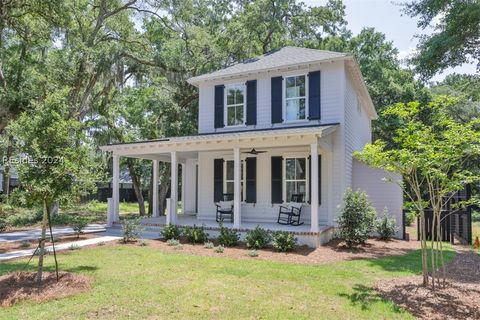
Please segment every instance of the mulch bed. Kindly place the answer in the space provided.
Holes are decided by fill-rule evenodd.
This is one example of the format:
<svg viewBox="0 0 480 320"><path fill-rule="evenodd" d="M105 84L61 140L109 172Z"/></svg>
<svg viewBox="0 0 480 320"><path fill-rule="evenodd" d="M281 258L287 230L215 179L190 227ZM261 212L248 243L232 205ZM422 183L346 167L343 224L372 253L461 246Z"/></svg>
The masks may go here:
<svg viewBox="0 0 480 320"><path fill-rule="evenodd" d="M89 277L79 274L64 272L59 272L59 281L57 282L55 273L48 272L44 272L41 284L36 283L36 272L13 272L0 277L0 307L8 307L20 301L30 301L41 302L49 300L62 298L82 292L88 291L91 287L92 280Z"/></svg>
<svg viewBox="0 0 480 320"><path fill-rule="evenodd" d="M0 244L0 253L5 253L13 251L32 249L35 249L38 244L38 240L30 240L28 241L19 241L4 243ZM87 234L82 234L79 238L75 235L66 236L62 236L57 238L55 243L56 245L62 243L88 239L98 237L98 235L94 233L85 233ZM27 242L32 245L29 247L22 247L22 242ZM48 237L46 243L47 246L51 245L50 237Z"/></svg>
<svg viewBox="0 0 480 320"><path fill-rule="evenodd" d="M434 292L430 287L426 288L422 286L422 277L420 276L392 279L376 283L376 290L385 298L391 300L401 307L407 310L420 319L480 319L480 256L476 253L467 248L458 249L455 259L446 265L447 283L445 288L437 286Z"/></svg>
<svg viewBox="0 0 480 320"><path fill-rule="evenodd" d="M182 249L178 250L173 246L169 246L165 241L159 240L151 240L147 241L149 247L157 248L163 251L172 252L180 252L190 254L205 256L219 256L240 259L253 259L286 262L300 264L325 264L348 260L376 258L388 256L403 255L419 248L419 243L399 240L383 241L375 239L369 239L365 245L354 249L348 249L342 241L333 241L324 246L317 248L312 248L305 246L298 247L295 251L287 253L277 252L270 248L258 250L259 257L252 257L248 256L249 249L242 243L236 247L226 247L224 253L217 253L212 249L205 249L202 244L193 245L182 242Z"/></svg>

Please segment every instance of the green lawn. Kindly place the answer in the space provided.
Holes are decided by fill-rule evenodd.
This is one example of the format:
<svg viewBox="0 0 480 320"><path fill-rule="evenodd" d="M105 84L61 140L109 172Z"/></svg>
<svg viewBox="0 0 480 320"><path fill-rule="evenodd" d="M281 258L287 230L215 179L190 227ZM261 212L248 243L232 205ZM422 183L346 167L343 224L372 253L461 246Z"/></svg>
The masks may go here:
<svg viewBox="0 0 480 320"><path fill-rule="evenodd" d="M374 260L360 260L320 266L299 265L255 260L237 260L220 257L205 257L174 253L165 253L153 248L136 246L105 246L70 252L59 256L60 269L74 272L78 272L92 276L95 280L93 288L90 292L59 300L40 304L23 303L1 310L0 319L83 319L87 318L116 319L166 319L211 318L234 319L246 318L281 319L412 319L411 315L394 307L392 303L379 298L370 288L376 279L416 274L420 271L418 251L402 257L393 257ZM22 260L0 264L0 274L21 269L26 261ZM48 268L52 270L52 259L49 255L47 262ZM450 252L446 255L450 257L454 255Z"/></svg>

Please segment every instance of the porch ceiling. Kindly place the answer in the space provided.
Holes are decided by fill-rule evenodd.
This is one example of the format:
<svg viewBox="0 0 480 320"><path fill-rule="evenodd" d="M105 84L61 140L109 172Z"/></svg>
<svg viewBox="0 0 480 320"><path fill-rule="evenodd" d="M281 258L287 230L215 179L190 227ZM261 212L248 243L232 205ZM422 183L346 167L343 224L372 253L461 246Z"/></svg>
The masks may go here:
<svg viewBox="0 0 480 320"><path fill-rule="evenodd" d="M193 157L198 151L215 151L230 150L234 147L248 149L255 148L282 147L308 145L319 141L320 138L330 134L337 128L338 124L333 124L329 125L307 126L302 127L230 132L219 133L190 136L165 138L160 140L144 141L135 143L106 145L101 147L101 151L108 151L121 156L133 157L156 160L170 161L170 152L176 151L182 153L182 158L188 158L189 153Z"/></svg>

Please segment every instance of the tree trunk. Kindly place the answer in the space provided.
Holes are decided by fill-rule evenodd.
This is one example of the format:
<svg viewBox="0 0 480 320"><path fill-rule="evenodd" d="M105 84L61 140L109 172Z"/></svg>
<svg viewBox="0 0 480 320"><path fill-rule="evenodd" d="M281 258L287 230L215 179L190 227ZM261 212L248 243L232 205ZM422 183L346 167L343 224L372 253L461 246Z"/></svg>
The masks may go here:
<svg viewBox="0 0 480 320"><path fill-rule="evenodd" d="M45 248L45 244L46 230L48 222L48 207L46 199L44 199L43 204L43 211L42 226L40 243L39 250L38 270L37 273L37 283L41 283L43 274L43 267Z"/></svg>
<svg viewBox="0 0 480 320"><path fill-rule="evenodd" d="M169 190L169 186L166 184L162 183L159 187L159 215L164 215L166 207L166 198Z"/></svg>
<svg viewBox="0 0 480 320"><path fill-rule="evenodd" d="M127 165L129 170L130 178L131 176L133 188L136 196L139 207L139 212L140 216L145 216L146 214L144 200L141 187L140 179L136 173L133 166L130 161L127 161Z"/></svg>
<svg viewBox="0 0 480 320"><path fill-rule="evenodd" d="M11 141L12 137L10 135L7 139L7 144L6 155L4 163L3 176L3 194L5 195L5 199L8 204L8 200L10 193L10 182L11 178L10 173L10 159L13 153L13 147Z"/></svg>

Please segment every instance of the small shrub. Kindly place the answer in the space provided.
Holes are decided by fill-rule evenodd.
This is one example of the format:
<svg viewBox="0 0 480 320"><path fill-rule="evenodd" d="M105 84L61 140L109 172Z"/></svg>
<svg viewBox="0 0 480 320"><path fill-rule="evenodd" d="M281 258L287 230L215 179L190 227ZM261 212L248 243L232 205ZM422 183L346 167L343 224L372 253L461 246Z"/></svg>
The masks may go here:
<svg viewBox="0 0 480 320"><path fill-rule="evenodd" d="M272 244L275 250L282 252L286 252L294 250L296 246L297 242L297 238L292 234L288 232L284 231L277 231L273 233L272 242Z"/></svg>
<svg viewBox="0 0 480 320"><path fill-rule="evenodd" d="M75 221L75 222L72 227L78 239L80 236L80 235L84 233L84 230L88 224L87 221L81 218L77 218Z"/></svg>
<svg viewBox="0 0 480 320"><path fill-rule="evenodd" d="M344 240L349 248L355 245L364 244L372 231L376 212L369 201L366 193L359 191L355 192L350 189L348 189L345 194L343 200L343 207L337 220L340 229L339 234L340 239Z"/></svg>
<svg viewBox="0 0 480 320"><path fill-rule="evenodd" d="M249 250L248 252L248 256L253 257L258 257L259 255L258 251L256 250Z"/></svg>
<svg viewBox="0 0 480 320"><path fill-rule="evenodd" d="M248 231L245 238L246 244L248 248L257 249L261 249L266 247L271 241L271 236L268 231L264 229L257 225L255 229L251 230Z"/></svg>
<svg viewBox="0 0 480 320"><path fill-rule="evenodd" d="M161 232L161 235L167 240L174 239L178 239L180 238L181 232L180 228L175 225L171 224L169 224L165 226Z"/></svg>
<svg viewBox="0 0 480 320"><path fill-rule="evenodd" d="M396 220L392 217L389 216L387 208L385 208L382 213L381 217L377 218L375 221L375 230L378 234L380 239L385 240L389 240L395 235L398 230L396 226Z"/></svg>
<svg viewBox="0 0 480 320"><path fill-rule="evenodd" d="M19 227L33 225L40 222L42 219L43 214L41 210L22 210L22 211L8 216L6 220L8 224L14 227Z"/></svg>
<svg viewBox="0 0 480 320"><path fill-rule="evenodd" d="M139 246L148 246L148 242L144 239L141 239L139 242Z"/></svg>
<svg viewBox="0 0 480 320"><path fill-rule="evenodd" d="M123 243L127 243L131 241L136 241L139 237L141 232L141 228L139 220L135 219L130 219L132 220L125 220L122 227L123 233Z"/></svg>
<svg viewBox="0 0 480 320"><path fill-rule="evenodd" d="M211 242L205 242L204 244L204 248L208 249L212 249L214 248L214 244Z"/></svg>
<svg viewBox="0 0 480 320"><path fill-rule="evenodd" d="M0 232L2 232L6 231L7 227L7 222L2 218L0 218Z"/></svg>
<svg viewBox="0 0 480 320"><path fill-rule="evenodd" d="M411 226L412 224L416 219L416 213L414 211L410 211L405 214L405 225L407 226Z"/></svg>
<svg viewBox="0 0 480 320"><path fill-rule="evenodd" d="M216 247L215 246L214 251L216 253L223 253L224 251L224 246L220 245Z"/></svg>
<svg viewBox="0 0 480 320"><path fill-rule="evenodd" d="M222 226L224 225L220 224L220 234L217 239L221 246L232 247L237 245L239 241L239 235L235 230L224 227Z"/></svg>
<svg viewBox="0 0 480 320"><path fill-rule="evenodd" d="M77 244L71 244L69 248L69 250L79 250L81 247Z"/></svg>
<svg viewBox="0 0 480 320"><path fill-rule="evenodd" d="M98 242L97 245L98 246L104 246L106 244L105 241L100 241L102 242Z"/></svg>
<svg viewBox="0 0 480 320"><path fill-rule="evenodd" d="M208 239L208 233L206 233L203 226L198 228L195 224L193 227L186 227L183 231L183 236L186 238L187 242L194 244L199 243L204 243L209 240Z"/></svg>
<svg viewBox="0 0 480 320"><path fill-rule="evenodd" d="M180 245L180 244L179 240L175 239L170 239L168 240L167 241L167 245L170 246L176 246Z"/></svg>
<svg viewBox="0 0 480 320"><path fill-rule="evenodd" d="M22 241L19 247L23 249L26 249L31 247L31 243L27 241Z"/></svg>

